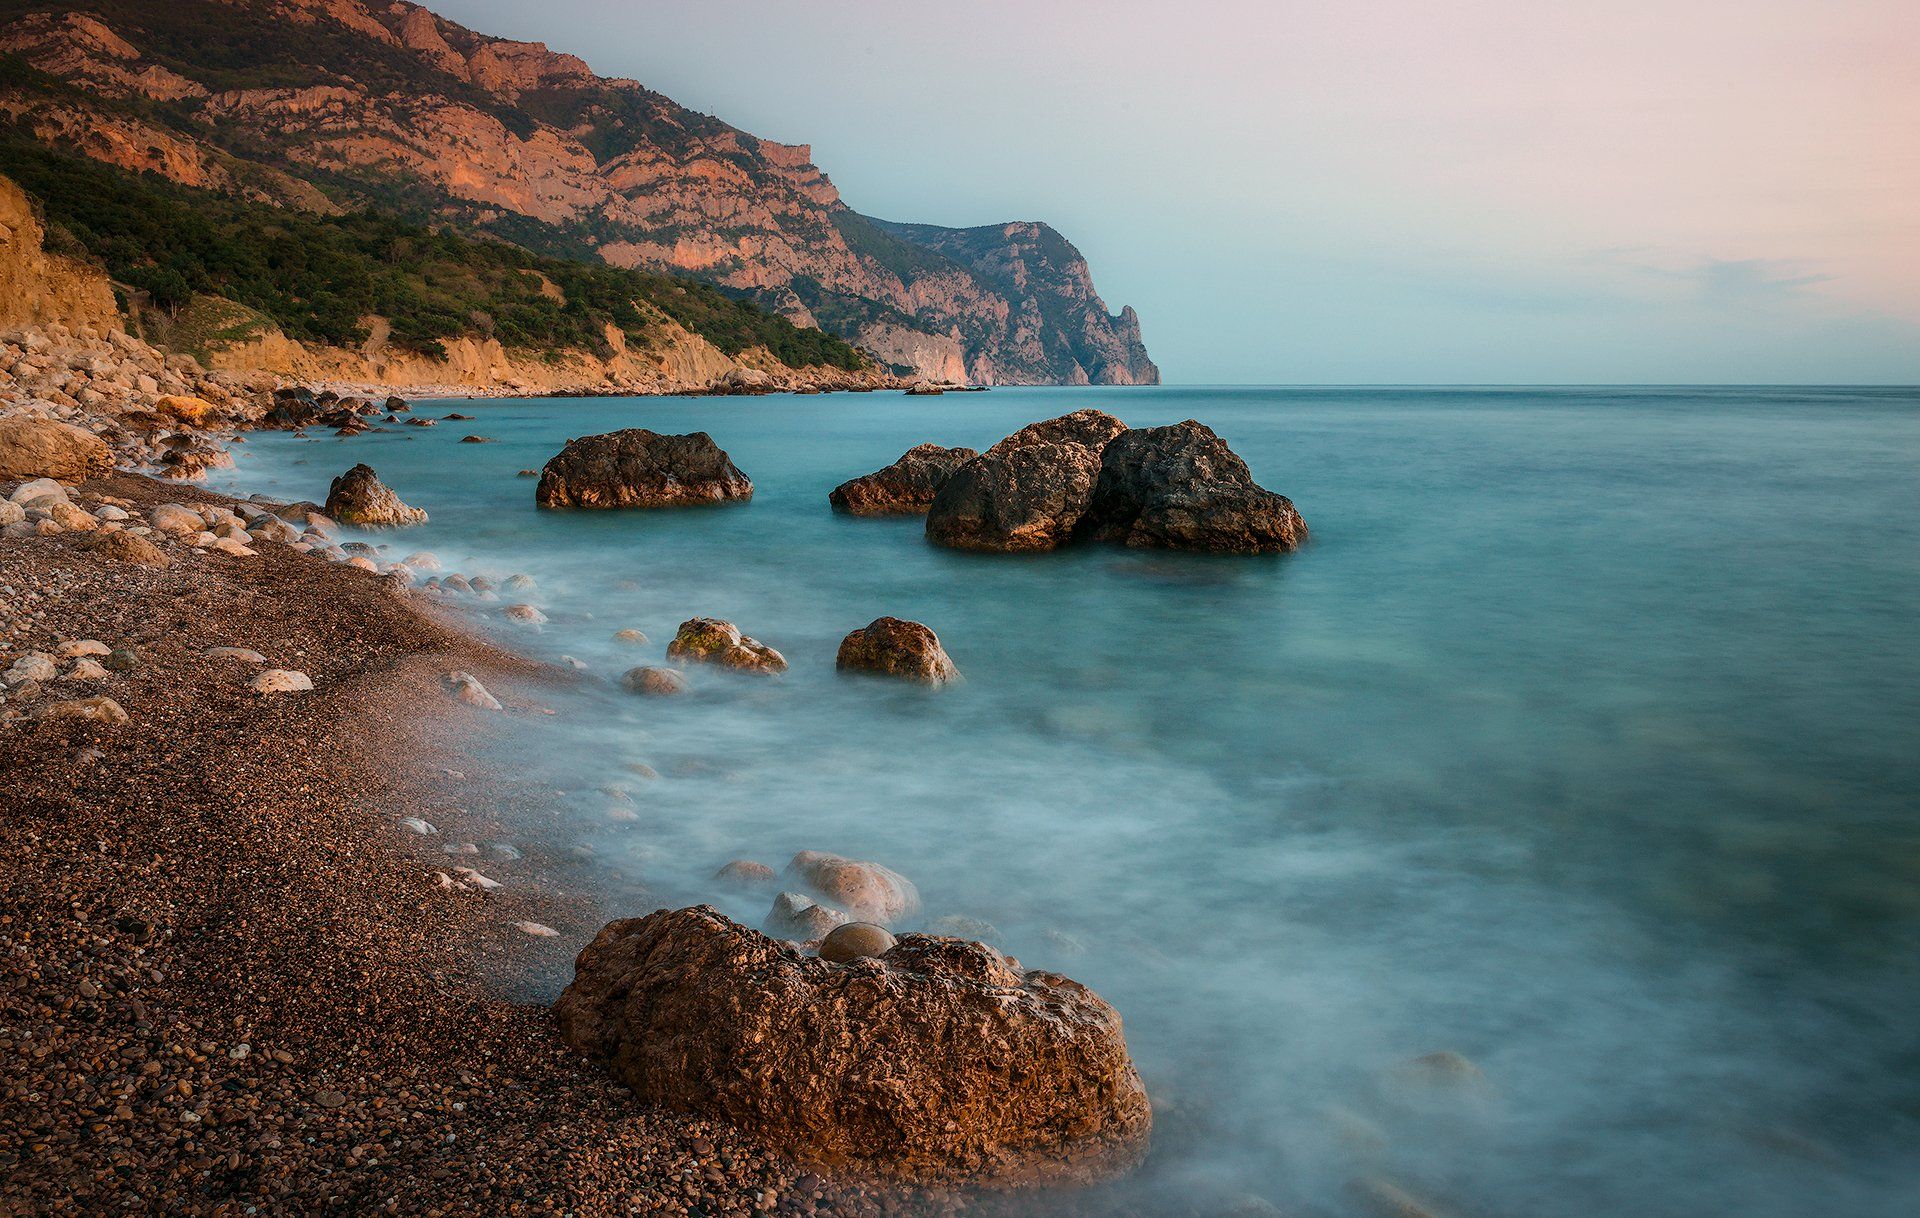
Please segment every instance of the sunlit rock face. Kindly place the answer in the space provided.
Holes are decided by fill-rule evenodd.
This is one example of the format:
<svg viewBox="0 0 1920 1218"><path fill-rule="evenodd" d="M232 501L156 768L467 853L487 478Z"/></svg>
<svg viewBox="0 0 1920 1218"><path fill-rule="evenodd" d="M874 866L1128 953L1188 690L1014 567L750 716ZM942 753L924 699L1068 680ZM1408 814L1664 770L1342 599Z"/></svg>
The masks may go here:
<svg viewBox="0 0 1920 1218"><path fill-rule="evenodd" d="M35 14L0 34L0 47L75 90L20 83L0 95L0 108L43 141L130 169L159 173L178 182L316 210L337 208L316 182L369 203L431 207L448 219L541 248L599 255L613 265L693 274L742 291L803 325L820 323L904 372L940 382L1141 384L1159 381L1131 308L1110 314L1079 251L1050 226L1026 221L965 229L881 222L851 211L805 145L775 144L683 107L633 81L596 76L584 61L537 44L486 37L399 0L177 0L108 15ZM236 64L211 62L207 30L219 29L218 46L247 45L264 86L236 79Z"/></svg>

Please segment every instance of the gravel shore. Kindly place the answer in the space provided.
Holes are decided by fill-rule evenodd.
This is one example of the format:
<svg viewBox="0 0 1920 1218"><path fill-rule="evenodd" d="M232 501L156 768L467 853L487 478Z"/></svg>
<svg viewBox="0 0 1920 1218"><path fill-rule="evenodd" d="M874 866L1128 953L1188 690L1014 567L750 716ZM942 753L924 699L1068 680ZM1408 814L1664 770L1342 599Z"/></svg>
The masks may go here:
<svg viewBox="0 0 1920 1218"><path fill-rule="evenodd" d="M117 652L103 677L51 680L40 699L108 696L127 713L123 723L33 715L0 725L0 1213L873 1214L949 1209L958 1201L825 1180L747 1146L722 1126L652 1113L557 1039L546 1006L511 1001L515 979L553 972L598 928L604 912L551 875L538 853L448 859L443 843L484 838L525 793L475 769L467 753L477 733L511 731L557 676L457 631L382 576L273 544L248 557L188 549L163 570L113 560L73 533L0 540L0 669L22 654L94 639ZM147 511L160 503L222 502L182 485L120 474L79 488ZM253 649L271 666L307 674L312 692L261 694L248 687L263 665L205 653L216 646ZM465 706L447 692L451 670L472 672L506 704L505 714ZM446 884L455 864L483 868L499 889ZM408 816L436 826L433 837L407 830ZM554 927L558 936L529 935L517 922Z"/></svg>

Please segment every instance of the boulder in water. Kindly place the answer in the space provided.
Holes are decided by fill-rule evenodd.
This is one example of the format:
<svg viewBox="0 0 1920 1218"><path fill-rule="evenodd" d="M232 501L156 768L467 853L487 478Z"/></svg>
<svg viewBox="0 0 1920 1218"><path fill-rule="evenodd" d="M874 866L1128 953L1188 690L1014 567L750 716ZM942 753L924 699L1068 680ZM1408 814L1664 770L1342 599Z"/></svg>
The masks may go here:
<svg viewBox="0 0 1920 1218"><path fill-rule="evenodd" d="M786 660L778 651L745 635L732 623L712 618L694 618L681 624L666 653L670 659L715 664L738 671L765 674L783 671L788 667Z"/></svg>
<svg viewBox="0 0 1920 1218"><path fill-rule="evenodd" d="M834 510L855 515L921 515L927 512L941 483L963 464L980 455L971 448L948 448L928 443L910 449L891 465L873 473L844 482L829 494L829 501Z"/></svg>
<svg viewBox="0 0 1920 1218"><path fill-rule="evenodd" d="M428 517L425 511L405 505L392 490L381 483L373 469L362 462L332 481L324 509L324 515L345 524L367 527L399 527L427 523Z"/></svg>
<svg viewBox="0 0 1920 1218"><path fill-rule="evenodd" d="M1236 553L1267 553L1293 551L1307 539L1307 528L1289 499L1256 485L1245 462L1206 425L1189 420L1171 426L1126 430L1106 445L1091 504L1086 511L1082 530L1095 539L1137 547Z"/></svg>
<svg viewBox="0 0 1920 1218"><path fill-rule="evenodd" d="M863 920L888 926L919 911L920 900L917 888L905 877L877 863L847 858L822 851L801 851L794 856L786 870L787 876L799 880L809 893Z"/></svg>
<svg viewBox="0 0 1920 1218"><path fill-rule="evenodd" d="M920 623L884 616L845 637L839 647L835 666L841 671L876 674L937 686L960 679L960 674L933 631Z"/></svg>
<svg viewBox="0 0 1920 1218"><path fill-rule="evenodd" d="M1092 499L1106 445L1127 428L1118 418L1090 409L1031 425L998 442L983 454L958 466L940 485L929 508L926 529L928 540L951 548L997 552L1049 551L1069 541Z"/></svg>
<svg viewBox="0 0 1920 1218"><path fill-rule="evenodd" d="M536 502L542 508L645 508L717 503L751 499L752 483L705 432L669 436L643 429L628 429L616 432L573 439L544 466L536 491Z"/></svg>
<svg viewBox="0 0 1920 1218"><path fill-rule="evenodd" d="M1091 990L1057 974L1019 970L992 948L959 940L909 934L881 956L840 963L805 955L701 906L610 923L576 958L576 976L554 1007L561 1033L577 1050L607 1061L642 1103L725 1121L751 1138L809 1163L918 1181L994 1186L1086 1183L1128 1170L1144 1155L1152 1122L1148 1099L1128 1056L1119 1016Z"/></svg>

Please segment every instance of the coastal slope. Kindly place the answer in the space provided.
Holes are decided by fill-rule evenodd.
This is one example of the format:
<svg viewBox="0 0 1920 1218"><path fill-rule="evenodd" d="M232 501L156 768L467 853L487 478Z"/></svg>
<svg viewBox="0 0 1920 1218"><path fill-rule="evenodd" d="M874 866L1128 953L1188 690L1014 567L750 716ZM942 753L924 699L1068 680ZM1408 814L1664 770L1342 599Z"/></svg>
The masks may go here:
<svg viewBox="0 0 1920 1218"><path fill-rule="evenodd" d="M804 145L777 144L681 106L634 81L597 76L582 60L533 43L489 38L399 0L177 0L164 6L130 0L0 0L0 115L37 140L183 184L316 212L377 205L555 254L699 277L849 340L904 375L989 384L1140 384L1159 380L1130 309L1113 315L1095 291L1085 260L1052 228L1028 221L966 230L877 222L850 209Z"/></svg>

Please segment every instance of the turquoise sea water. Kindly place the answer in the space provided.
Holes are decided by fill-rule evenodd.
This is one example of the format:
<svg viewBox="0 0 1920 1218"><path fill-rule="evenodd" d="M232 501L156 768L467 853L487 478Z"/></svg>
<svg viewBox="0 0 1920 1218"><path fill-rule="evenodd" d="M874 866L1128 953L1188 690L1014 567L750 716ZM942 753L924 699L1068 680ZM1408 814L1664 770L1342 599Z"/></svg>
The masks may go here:
<svg viewBox="0 0 1920 1218"><path fill-rule="evenodd" d="M1348 1181L1373 1175L1458 1215L1911 1215L1920 1199L1920 392L1889 389L1167 389L1003 390L985 394L424 403L415 413L478 418L351 439L252 436L230 485L320 500L332 475L363 459L433 523L376 540L438 554L451 570L536 576L547 627L502 633L538 656L576 655L605 678L658 657L679 620L721 615L787 654L793 671L773 682L699 673L693 698L660 703L591 683L533 725L524 757L566 791L553 822L629 912L705 900L757 924L766 904L716 891L707 876L735 856L779 864L802 847L878 859L916 880L928 910L990 921L1012 955L1080 977L1116 1003L1159 1109L1153 1163L1132 1188L1170 1211L1252 1193L1295 1215L1363 1213ZM833 516L826 492L924 440L981 447L1023 424L1089 405L1142 425L1207 421L1305 515L1314 543L1286 559L1227 559L1090 548L1036 557L969 557L928 547L918 523ZM527 477L569 437L627 426L710 432L757 484L751 505L670 512L540 513ZM834 676L837 640L883 613L936 628L969 681L938 695ZM1464 1053L1485 1075L1463 1086L1410 1082L1403 1063L1437 1049ZM634 789L630 811L587 793L608 782ZM629 625L653 636L644 649L612 641ZM650 785L623 770L633 759L664 772Z"/></svg>

